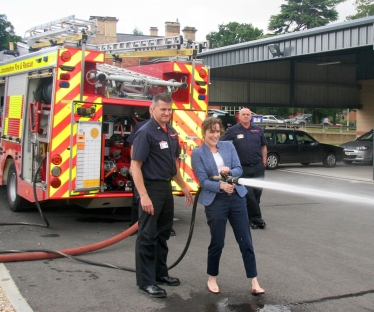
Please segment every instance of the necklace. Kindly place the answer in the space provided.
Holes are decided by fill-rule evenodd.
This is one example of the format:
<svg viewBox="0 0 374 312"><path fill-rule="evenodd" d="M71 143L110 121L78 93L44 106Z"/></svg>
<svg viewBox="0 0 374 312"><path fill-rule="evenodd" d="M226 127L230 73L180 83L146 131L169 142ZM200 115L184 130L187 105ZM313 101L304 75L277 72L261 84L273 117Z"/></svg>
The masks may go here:
<svg viewBox="0 0 374 312"><path fill-rule="evenodd" d="M218 148L216 146L211 148L210 149L211 153L217 153L218 152Z"/></svg>

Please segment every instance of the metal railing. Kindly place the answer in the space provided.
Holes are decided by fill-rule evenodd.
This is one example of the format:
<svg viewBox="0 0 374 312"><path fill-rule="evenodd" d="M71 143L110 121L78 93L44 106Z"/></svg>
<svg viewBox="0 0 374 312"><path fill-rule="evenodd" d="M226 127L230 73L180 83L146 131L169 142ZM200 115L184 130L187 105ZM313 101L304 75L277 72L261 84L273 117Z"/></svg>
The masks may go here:
<svg viewBox="0 0 374 312"><path fill-rule="evenodd" d="M356 127L354 126L338 125L330 125L316 124L302 123L298 124L286 123L262 122L256 122L255 124L264 128L269 128L273 127L280 128L290 128L302 130L307 132L308 131L315 131L325 133L325 132L338 133L343 134L343 133L356 131Z"/></svg>

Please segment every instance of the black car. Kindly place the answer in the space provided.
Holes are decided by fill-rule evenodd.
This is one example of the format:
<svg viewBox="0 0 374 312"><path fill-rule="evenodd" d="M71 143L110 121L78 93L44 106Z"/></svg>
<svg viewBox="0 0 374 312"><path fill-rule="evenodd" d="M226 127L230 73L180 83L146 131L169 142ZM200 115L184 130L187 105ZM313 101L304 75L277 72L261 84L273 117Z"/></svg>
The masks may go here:
<svg viewBox="0 0 374 312"><path fill-rule="evenodd" d="M342 161L345 155L344 153L344 149L341 147L320 143L304 131L291 129L269 128L264 129L265 136L268 140L267 165L267 169L276 169L280 163L300 163L303 165L308 165L311 163L315 163L322 162L325 167L334 167L336 163Z"/></svg>
<svg viewBox="0 0 374 312"><path fill-rule="evenodd" d="M237 122L237 118L233 115L228 112L216 109L208 109L208 116L211 117L215 117L221 119L222 121L223 126L225 130L230 127L236 124Z"/></svg>

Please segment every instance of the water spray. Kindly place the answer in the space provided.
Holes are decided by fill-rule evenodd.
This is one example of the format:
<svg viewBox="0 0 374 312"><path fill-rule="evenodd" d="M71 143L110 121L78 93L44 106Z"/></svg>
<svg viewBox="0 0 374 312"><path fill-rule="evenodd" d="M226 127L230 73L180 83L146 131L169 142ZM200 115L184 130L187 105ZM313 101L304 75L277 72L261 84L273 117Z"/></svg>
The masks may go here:
<svg viewBox="0 0 374 312"><path fill-rule="evenodd" d="M257 188L261 188L274 190L284 192L293 193L311 196L323 197L327 198L347 201L355 203L359 203L367 205L374 205L374 198L362 195L359 196L357 195L340 193L331 191L325 191L314 188L308 187L301 187L297 185L283 183L265 181L259 178L249 178L251 179L237 177L227 176L221 174L221 176L213 176L208 179L212 180L227 182L227 183L247 186Z"/></svg>

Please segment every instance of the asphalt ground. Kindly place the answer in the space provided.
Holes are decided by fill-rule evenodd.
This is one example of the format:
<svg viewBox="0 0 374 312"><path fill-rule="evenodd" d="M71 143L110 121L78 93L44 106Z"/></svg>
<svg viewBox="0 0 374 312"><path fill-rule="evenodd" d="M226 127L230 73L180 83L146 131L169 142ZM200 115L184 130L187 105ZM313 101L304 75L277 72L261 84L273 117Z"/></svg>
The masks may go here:
<svg viewBox="0 0 374 312"><path fill-rule="evenodd" d="M167 298L151 299L140 293L135 285L135 273L86 264L68 259L49 259L33 261L7 262L0 271L0 286L18 312L33 311L37 312L62 311L200 311L208 312L245 311L293 311L374 311L374 256L373 239L374 235L373 192L373 166L340 164L334 168L325 168L320 165L301 166L297 164L281 166L277 171L266 171L266 181L298 186L311 191L302 194L264 189L261 205L263 216L267 224L266 230L252 230L260 284L266 291L265 296L250 296L250 281L246 279L239 249L229 224L218 278L221 294L215 295L207 292L206 255L209 242L209 231L202 206L198 204L193 236L188 252L181 262L169 274L182 279L179 287L164 287L168 294ZM38 249L42 248L58 250L95 243L117 235L129 227L129 211L83 210L74 207L48 207L43 212L52 226L47 228L24 225L0 227L0 250ZM81 258L134 268L134 251L135 235L104 249L80 256ZM184 205L183 198L176 198L174 228L178 236L169 239L169 266L179 257L186 243L190 227L191 208ZM13 213L7 209L5 188L0 188L0 203L1 223L18 222L43 223L37 212ZM331 191L331 198L316 196L315 189ZM368 198L367 203L354 203L353 195Z"/></svg>

